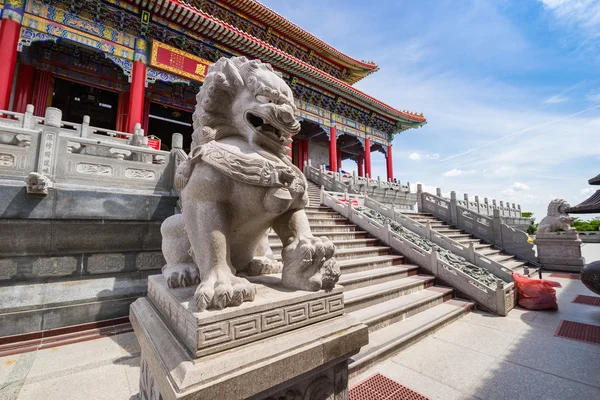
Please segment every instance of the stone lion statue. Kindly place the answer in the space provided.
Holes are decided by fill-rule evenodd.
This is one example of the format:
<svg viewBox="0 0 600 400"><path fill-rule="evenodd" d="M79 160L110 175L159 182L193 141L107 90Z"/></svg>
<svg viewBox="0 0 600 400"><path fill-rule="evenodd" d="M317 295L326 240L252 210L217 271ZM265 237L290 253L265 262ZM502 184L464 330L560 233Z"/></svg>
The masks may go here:
<svg viewBox="0 0 600 400"><path fill-rule="evenodd" d="M576 230L569 225L573 222L574 218L569 217L566 211L570 206L568 202L562 199L553 199L548 206L547 216L543 218L538 227L537 233L546 233L557 232L558 230L569 231Z"/></svg>
<svg viewBox="0 0 600 400"><path fill-rule="evenodd" d="M242 273L249 275L276 272L280 269L269 255L268 230L272 227L284 245L282 252L282 284L293 289L313 291L333 288L340 275L334 256L335 248L330 239L313 237L304 208L308 203L306 178L288 157L291 137L299 132L300 124L294 118L295 107L291 89L270 65L242 57L222 58L212 65L197 96L197 105L193 117L194 130L190 156L177 168L175 182L181 193L182 213L167 218L161 226L163 241L162 250L167 263L162 271L170 287L187 286L198 283L194 298L199 311L239 305L254 298L256 289L248 280L238 275Z"/></svg>

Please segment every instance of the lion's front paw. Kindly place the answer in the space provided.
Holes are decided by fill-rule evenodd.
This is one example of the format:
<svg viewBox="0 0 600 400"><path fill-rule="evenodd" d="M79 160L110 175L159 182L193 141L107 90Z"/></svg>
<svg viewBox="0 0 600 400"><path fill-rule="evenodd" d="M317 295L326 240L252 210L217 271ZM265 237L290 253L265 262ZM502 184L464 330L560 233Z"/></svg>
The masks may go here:
<svg viewBox="0 0 600 400"><path fill-rule="evenodd" d="M187 263L183 264L167 264L162 269L162 273L166 280L169 287L170 288L186 287L194 284L198 284L200 281L197 268L195 264L190 264Z"/></svg>
<svg viewBox="0 0 600 400"><path fill-rule="evenodd" d="M335 247L331 241L325 237L311 237L296 240L286 247L284 249L282 253L283 265L282 281L285 286L297 289L313 291L333 288L339 279L340 273L337 263L334 257Z"/></svg>
<svg viewBox="0 0 600 400"><path fill-rule="evenodd" d="M280 273L282 270L282 263L278 261L271 259L267 257L255 257L250 263L246 269L246 273L251 276Z"/></svg>
<svg viewBox="0 0 600 400"><path fill-rule="evenodd" d="M240 277L235 276L229 272L225 273L214 273L215 277L210 277L201 283L195 291L194 298L199 311L203 311L209 308L220 310L228 306L237 306L241 304L245 301L253 301L256 293L256 287L245 279Z"/></svg>

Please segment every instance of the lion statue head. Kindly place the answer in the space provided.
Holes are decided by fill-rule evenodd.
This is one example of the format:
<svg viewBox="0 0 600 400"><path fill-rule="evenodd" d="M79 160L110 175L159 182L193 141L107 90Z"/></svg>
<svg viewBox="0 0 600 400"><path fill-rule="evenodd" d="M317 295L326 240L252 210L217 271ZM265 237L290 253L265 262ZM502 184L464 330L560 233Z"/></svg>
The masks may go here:
<svg viewBox="0 0 600 400"><path fill-rule="evenodd" d="M566 200L562 199L553 199L548 206L547 216L540 222L537 233L547 233L556 232L560 230L567 231L572 231L575 229L570 226L574 219L569 216L566 211L570 206Z"/></svg>
<svg viewBox="0 0 600 400"><path fill-rule="evenodd" d="M275 156L281 159L286 158L293 136L300 131L300 125L294 115L296 110L291 89L281 77L270 65L257 60L250 61L245 57L235 57L233 58L222 58L210 67L202 87L197 96L197 104L193 117L194 136L191 149L214 140L218 140L231 136L242 136L255 151L268 158Z"/></svg>

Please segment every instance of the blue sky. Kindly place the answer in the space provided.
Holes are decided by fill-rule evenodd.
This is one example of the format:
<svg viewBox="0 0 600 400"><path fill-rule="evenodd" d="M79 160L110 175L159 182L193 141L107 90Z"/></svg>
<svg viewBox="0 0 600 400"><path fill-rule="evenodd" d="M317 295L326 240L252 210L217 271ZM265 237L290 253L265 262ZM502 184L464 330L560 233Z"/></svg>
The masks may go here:
<svg viewBox="0 0 600 400"><path fill-rule="evenodd" d="M573 206L594 192L586 181L600 172L600 2L593 0L413 0L409 1L381 0L367 2L354 0L263 0L266 5L333 46L357 59L375 61L382 69L356 84L357 88L397 108L425 113L429 125L397 135L393 143L395 176L402 181L421 182L430 190L440 186L445 194L454 189L462 199L462 193L523 204L523 210L533 211L539 221L544 215L549 201L556 197L566 198ZM385 160L381 153L373 155L373 173L385 177ZM344 169L351 169L351 163L345 161Z"/></svg>

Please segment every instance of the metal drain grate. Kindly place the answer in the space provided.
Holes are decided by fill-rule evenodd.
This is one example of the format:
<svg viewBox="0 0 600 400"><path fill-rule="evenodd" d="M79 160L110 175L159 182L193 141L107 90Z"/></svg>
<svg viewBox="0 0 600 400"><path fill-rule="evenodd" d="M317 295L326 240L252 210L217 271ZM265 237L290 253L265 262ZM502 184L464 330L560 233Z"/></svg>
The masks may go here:
<svg viewBox="0 0 600 400"><path fill-rule="evenodd" d="M552 273L548 276L554 278L572 279L576 279L578 280L580 279L580 275L579 274L567 273Z"/></svg>
<svg viewBox="0 0 600 400"><path fill-rule="evenodd" d="M559 325L555 334L555 336L580 341L595 344L600 344L600 326L593 325L575 322L574 321L562 320Z"/></svg>
<svg viewBox="0 0 600 400"><path fill-rule="evenodd" d="M600 307L600 297L597 296L579 295L572 301L572 303L596 306Z"/></svg>
<svg viewBox="0 0 600 400"><path fill-rule="evenodd" d="M428 400L430 399L382 375L378 373L349 389L349 400Z"/></svg>

